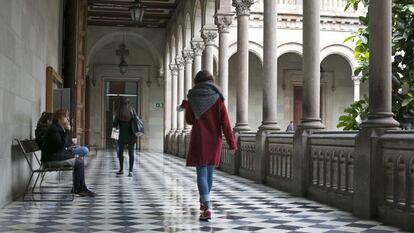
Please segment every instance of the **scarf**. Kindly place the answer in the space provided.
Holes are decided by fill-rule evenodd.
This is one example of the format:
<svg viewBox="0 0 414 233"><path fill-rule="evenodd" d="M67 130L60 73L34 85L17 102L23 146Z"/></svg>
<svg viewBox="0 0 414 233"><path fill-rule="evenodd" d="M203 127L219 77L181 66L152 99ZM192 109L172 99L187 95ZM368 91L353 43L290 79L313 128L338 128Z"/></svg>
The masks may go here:
<svg viewBox="0 0 414 233"><path fill-rule="evenodd" d="M223 101L224 98L220 88L211 81L206 81L197 84L189 91L187 96L189 104L194 114L196 119L199 119L202 115L204 113L212 107L220 97Z"/></svg>

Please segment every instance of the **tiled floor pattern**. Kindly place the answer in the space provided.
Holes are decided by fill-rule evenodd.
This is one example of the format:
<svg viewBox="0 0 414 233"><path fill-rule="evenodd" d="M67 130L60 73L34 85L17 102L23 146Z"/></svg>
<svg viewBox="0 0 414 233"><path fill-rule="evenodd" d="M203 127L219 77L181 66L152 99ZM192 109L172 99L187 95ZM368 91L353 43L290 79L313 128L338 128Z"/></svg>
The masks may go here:
<svg viewBox="0 0 414 233"><path fill-rule="evenodd" d="M73 202L65 203L48 202L42 203L25 202L17 201L0 210L0 232L188 232L298 232L370 232L374 233L387 232L402 232L395 228L382 225L377 222L360 220L345 212L305 199L293 197L286 193L233 176L217 171L212 195L214 212L213 220L209 222L198 222L198 196L195 181L195 169L185 167L183 160L161 153L141 152L136 161L135 176L131 178L126 175L116 177L117 162L114 152L100 152L99 156L90 158L87 171L87 182L92 190L97 192L98 196L94 198L82 197L76 197ZM54 177L48 177L50 182ZM68 174L65 179L70 180Z"/></svg>

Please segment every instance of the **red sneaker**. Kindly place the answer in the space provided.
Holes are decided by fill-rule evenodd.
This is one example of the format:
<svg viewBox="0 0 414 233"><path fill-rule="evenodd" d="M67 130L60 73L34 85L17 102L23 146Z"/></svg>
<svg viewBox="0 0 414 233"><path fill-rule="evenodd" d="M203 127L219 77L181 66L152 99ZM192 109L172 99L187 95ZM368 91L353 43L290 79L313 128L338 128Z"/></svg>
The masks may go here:
<svg viewBox="0 0 414 233"><path fill-rule="evenodd" d="M200 221L206 221L211 220L212 216L212 212L208 209L206 209L202 211L199 218Z"/></svg>

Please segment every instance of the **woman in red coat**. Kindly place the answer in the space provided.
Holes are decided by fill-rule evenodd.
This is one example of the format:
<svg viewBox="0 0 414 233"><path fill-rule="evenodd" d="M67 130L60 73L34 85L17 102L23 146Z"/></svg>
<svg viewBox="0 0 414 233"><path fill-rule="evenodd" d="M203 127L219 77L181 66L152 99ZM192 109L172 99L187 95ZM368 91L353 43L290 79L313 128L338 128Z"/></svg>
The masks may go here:
<svg viewBox="0 0 414 233"><path fill-rule="evenodd" d="M189 149L186 162L187 166L195 166L197 171L197 184L200 196L200 209L202 212L200 216L200 220L206 220L211 219L211 209L209 195L212 185L213 173L214 167L218 167L220 162L222 143L222 133L224 133L232 155L237 148L226 108L223 101L224 99L219 87L214 84L213 76L207 71L199 71L194 80L195 86L187 93L188 101L183 101L181 108L185 109L185 119L188 124L193 125L191 133Z"/></svg>

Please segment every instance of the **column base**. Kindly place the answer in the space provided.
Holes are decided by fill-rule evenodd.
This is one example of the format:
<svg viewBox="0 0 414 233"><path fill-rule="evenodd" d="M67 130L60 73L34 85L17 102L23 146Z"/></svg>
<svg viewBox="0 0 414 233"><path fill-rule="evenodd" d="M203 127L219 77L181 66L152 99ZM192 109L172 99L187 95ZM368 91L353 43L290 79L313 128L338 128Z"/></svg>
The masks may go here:
<svg viewBox="0 0 414 233"><path fill-rule="evenodd" d="M280 128L277 123L278 122L262 122L262 125L258 127L259 131L279 131L280 129Z"/></svg>
<svg viewBox="0 0 414 233"><path fill-rule="evenodd" d="M251 129L248 125L248 123L236 123L236 125L233 129L233 131L238 132L242 132L251 131Z"/></svg>
<svg viewBox="0 0 414 233"><path fill-rule="evenodd" d="M303 118L301 122L298 127L300 129L325 129L325 127L322 123L320 118Z"/></svg>
<svg viewBox="0 0 414 233"><path fill-rule="evenodd" d="M368 119L362 122L361 124L361 128L380 128L395 129L399 129L400 123L394 119L394 117L393 113L389 112L376 112L378 113L373 113L368 115Z"/></svg>

